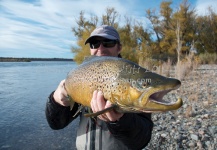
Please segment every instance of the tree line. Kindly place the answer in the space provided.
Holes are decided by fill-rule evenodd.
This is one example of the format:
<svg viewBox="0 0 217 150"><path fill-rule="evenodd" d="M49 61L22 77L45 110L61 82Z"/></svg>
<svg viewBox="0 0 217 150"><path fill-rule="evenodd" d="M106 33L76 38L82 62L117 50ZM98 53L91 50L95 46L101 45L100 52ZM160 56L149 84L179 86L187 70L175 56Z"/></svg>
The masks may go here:
<svg viewBox="0 0 217 150"><path fill-rule="evenodd" d="M73 33L77 39L77 43L78 47L72 47L72 51L75 55L74 60L79 63L82 62L84 57L90 55L89 50L89 46L84 45L85 41L93 30L98 26L104 24L110 25L116 28L120 35L122 47L122 51L121 53L122 57L138 63L140 59L150 58L159 60L166 60L169 58L179 59L192 52L199 54L210 53L217 53L217 15L211 7L207 8L207 14L203 16L197 15L195 8L192 8L188 0L183 0L177 9L171 7L173 1L161 1L160 8L143 10L147 13L145 17L149 20L150 24L149 26L145 28L142 22L127 16L122 17L124 21L120 21L121 16L115 8L107 8L101 17L94 15L87 19L83 11L81 11L79 16L76 20L77 26L72 28Z"/></svg>

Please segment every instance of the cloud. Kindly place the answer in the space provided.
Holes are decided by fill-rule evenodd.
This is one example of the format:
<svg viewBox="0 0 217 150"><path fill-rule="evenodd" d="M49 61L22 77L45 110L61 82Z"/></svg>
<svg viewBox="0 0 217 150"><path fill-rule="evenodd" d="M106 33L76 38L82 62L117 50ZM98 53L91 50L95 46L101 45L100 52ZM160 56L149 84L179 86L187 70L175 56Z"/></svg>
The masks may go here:
<svg viewBox="0 0 217 150"><path fill-rule="evenodd" d="M197 14L200 15L208 15L208 9L209 7L213 9L212 10L216 13L217 13L217 1L215 0L197 0L196 5Z"/></svg>
<svg viewBox="0 0 217 150"><path fill-rule="evenodd" d="M0 17L1 21L0 28L1 32L0 37L1 42L0 49L2 56L8 55L12 51L14 52L10 54L15 56L15 52L18 55L29 55L37 53L37 55L46 55L43 57L49 56L49 53L54 56L60 56L59 53L65 54L65 53L69 54L71 46L76 44L76 40L72 33L71 28L77 25L74 19L78 18L80 11L85 10L85 13L100 16L105 10L108 6L115 7L119 13L123 13L127 12L127 11L120 2L106 0L102 2L95 0L90 1L88 0L63 0L65 1L57 0L42 0L36 1L26 2L19 0L1 0L1 15Z"/></svg>
<svg viewBox="0 0 217 150"><path fill-rule="evenodd" d="M145 26L148 21L145 17L145 10L149 8L154 8L159 9L159 5L161 1L126 0L105 0L101 1L97 0L28 0L0 0L0 37L1 44L0 45L0 56L15 56L20 57L24 56L51 57L73 57L70 48L76 45L76 39L73 35L71 28L77 26L75 19L79 17L79 12L84 11L87 18L91 15L95 15L99 17L105 13L106 8L113 6L122 17L126 16L140 21L144 23ZM198 12L203 12L202 6L206 6L210 4L216 8L216 4L211 0L197 0L197 6Z"/></svg>

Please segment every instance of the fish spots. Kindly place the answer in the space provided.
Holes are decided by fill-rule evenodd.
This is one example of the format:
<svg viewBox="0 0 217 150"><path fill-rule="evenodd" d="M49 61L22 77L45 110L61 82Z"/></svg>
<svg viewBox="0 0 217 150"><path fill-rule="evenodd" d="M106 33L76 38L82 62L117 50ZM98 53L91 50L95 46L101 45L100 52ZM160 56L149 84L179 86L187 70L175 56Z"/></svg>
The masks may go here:
<svg viewBox="0 0 217 150"><path fill-rule="evenodd" d="M153 90L162 90L174 88L172 85L180 84L180 82L175 82L174 80L168 79L156 74L149 72L145 69L132 62L122 59L114 57L105 57L95 57L90 59L86 61L68 74L66 81L66 85L67 93L72 97L74 101L88 107L90 106L90 102L93 95L93 90L101 90L106 100L108 100L113 104L118 106L120 111L139 111L144 110L144 105L141 104L142 101L147 101L148 97ZM151 105L148 107L152 107ZM159 89L156 88L159 87Z"/></svg>

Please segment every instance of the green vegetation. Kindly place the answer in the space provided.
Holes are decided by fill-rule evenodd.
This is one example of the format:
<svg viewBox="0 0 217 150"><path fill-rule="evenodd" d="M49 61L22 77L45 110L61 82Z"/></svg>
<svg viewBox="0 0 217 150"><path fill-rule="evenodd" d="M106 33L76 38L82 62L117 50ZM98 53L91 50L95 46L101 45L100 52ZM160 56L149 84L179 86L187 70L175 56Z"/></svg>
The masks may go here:
<svg viewBox="0 0 217 150"><path fill-rule="evenodd" d="M76 20L78 27L73 27L72 30L77 39L77 43L78 47L73 47L72 52L76 54L74 59L77 63L81 63L84 57L90 55L89 50L89 46L85 46L84 43L96 26L103 24L107 24L115 27L120 34L121 40L123 46L122 57L138 63L142 63L146 60L163 61L170 59L173 63L177 61L181 61L193 51L200 55L199 59L206 59L206 61L201 60L202 63L217 63L211 59L207 59L206 55L216 55L217 51L217 44L216 40L217 34L217 15L211 8L207 8L207 16L198 16L194 8L191 7L187 0L183 0L179 5L179 7L175 9L171 8L172 1L163 1L161 4L159 9L155 8L146 10L146 17L150 22L150 26L147 27L141 22L125 16L124 21L120 20L121 16L114 8L107 8L101 17L93 16L89 19L85 18L84 12L81 12L79 18Z"/></svg>

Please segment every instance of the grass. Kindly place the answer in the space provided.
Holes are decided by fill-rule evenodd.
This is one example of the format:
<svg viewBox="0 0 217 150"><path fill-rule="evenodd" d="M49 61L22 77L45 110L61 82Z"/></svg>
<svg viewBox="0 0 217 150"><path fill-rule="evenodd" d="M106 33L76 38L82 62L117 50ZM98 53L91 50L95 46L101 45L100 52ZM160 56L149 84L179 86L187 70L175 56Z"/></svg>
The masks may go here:
<svg viewBox="0 0 217 150"><path fill-rule="evenodd" d="M179 79L182 83L182 85L179 89L175 91L175 95L185 96L187 100L187 101L183 103L187 104L184 111L183 112L185 117L191 117L194 115L194 111L197 103L203 98L200 98L206 94L207 100L203 100L202 103L203 107L206 108L210 106L214 100L214 98L212 94L213 90L208 86L210 83L209 79L210 79L209 75L197 70L200 66L201 64L208 63L213 64L211 63L216 62L216 54L204 54L197 56L193 54L189 54L184 57L181 61L175 64L174 65L170 59L169 58L167 62L153 60L151 59L147 59L144 61L140 62L140 65L152 71L167 77L171 77Z"/></svg>
<svg viewBox="0 0 217 150"><path fill-rule="evenodd" d="M199 55L200 63L203 64L217 64L217 53L204 53Z"/></svg>

